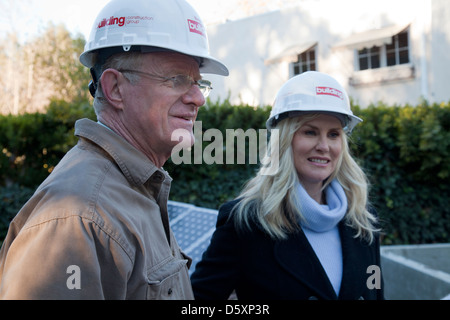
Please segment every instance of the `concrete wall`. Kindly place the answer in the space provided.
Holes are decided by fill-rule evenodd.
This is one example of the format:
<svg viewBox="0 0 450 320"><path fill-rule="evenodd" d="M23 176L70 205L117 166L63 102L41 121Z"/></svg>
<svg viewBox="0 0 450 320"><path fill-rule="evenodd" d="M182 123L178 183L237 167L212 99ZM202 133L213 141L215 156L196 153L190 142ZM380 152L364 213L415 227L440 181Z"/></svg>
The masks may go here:
<svg viewBox="0 0 450 320"><path fill-rule="evenodd" d="M429 83L430 81L429 93L431 100L440 102L441 101L450 101L450 81L445 80L450 76L450 18L450 2L447 0L433 0L432 13L432 28L430 46L431 54L431 58L429 61Z"/></svg>
<svg viewBox="0 0 450 320"><path fill-rule="evenodd" d="M425 245L411 245L383 246L381 249L381 261L384 280L385 292L386 299L395 300L427 300L450 299L450 244L429 244Z"/></svg>

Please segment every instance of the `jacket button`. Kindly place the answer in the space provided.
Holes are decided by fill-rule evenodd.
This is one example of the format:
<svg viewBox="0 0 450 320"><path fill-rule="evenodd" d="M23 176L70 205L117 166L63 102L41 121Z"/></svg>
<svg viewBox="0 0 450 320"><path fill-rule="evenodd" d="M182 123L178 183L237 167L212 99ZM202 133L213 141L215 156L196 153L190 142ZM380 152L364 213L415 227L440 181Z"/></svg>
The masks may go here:
<svg viewBox="0 0 450 320"><path fill-rule="evenodd" d="M319 299L315 296L311 296L307 299L310 300L317 300Z"/></svg>
<svg viewBox="0 0 450 320"><path fill-rule="evenodd" d="M172 288L169 288L167 294L168 292L169 297L173 292Z"/></svg>

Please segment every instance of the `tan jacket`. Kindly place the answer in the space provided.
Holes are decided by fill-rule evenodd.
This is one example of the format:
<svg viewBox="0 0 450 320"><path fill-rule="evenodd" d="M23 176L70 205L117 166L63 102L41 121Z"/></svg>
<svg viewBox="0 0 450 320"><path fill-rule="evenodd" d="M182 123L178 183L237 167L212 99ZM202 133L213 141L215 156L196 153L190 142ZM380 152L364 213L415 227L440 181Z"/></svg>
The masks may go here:
<svg viewBox="0 0 450 320"><path fill-rule="evenodd" d="M144 155L106 127L87 119L83 119L76 122L75 134L80 137L78 144L68 152L13 220L0 252L0 299L194 299L188 273L188 258L183 255L169 226L167 204L171 179L165 171L157 168Z"/></svg>

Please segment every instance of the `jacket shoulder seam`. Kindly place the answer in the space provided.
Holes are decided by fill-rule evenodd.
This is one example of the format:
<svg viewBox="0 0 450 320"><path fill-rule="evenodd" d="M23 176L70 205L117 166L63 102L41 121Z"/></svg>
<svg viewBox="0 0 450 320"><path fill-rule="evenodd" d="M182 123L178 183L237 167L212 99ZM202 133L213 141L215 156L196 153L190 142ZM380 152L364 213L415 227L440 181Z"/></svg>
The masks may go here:
<svg viewBox="0 0 450 320"><path fill-rule="evenodd" d="M115 237L110 231L102 226L103 224L98 222L94 217L82 216L84 215L74 213L66 216L54 217L48 219L28 226L25 226L23 231L30 230L39 226L48 224L54 221L61 220L67 220L71 218L77 218L82 220L86 220L91 222L103 233L110 239L118 245L125 253L129 259L132 264L135 264L132 258L132 254L126 249L127 245Z"/></svg>

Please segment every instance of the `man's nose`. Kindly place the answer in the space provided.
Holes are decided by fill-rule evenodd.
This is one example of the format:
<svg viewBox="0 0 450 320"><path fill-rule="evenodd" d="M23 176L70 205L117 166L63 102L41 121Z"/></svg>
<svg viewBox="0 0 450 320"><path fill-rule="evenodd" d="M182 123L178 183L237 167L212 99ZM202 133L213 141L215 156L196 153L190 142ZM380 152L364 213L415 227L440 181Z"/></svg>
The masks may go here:
<svg viewBox="0 0 450 320"><path fill-rule="evenodd" d="M188 104L194 103L197 107L203 106L205 104L206 100L198 85L193 84L189 90L183 95L183 103Z"/></svg>

